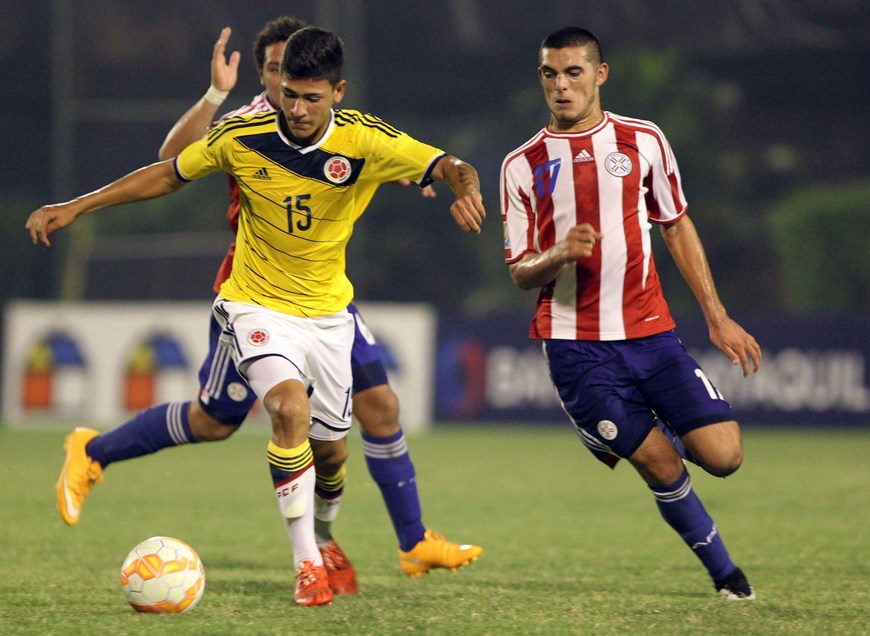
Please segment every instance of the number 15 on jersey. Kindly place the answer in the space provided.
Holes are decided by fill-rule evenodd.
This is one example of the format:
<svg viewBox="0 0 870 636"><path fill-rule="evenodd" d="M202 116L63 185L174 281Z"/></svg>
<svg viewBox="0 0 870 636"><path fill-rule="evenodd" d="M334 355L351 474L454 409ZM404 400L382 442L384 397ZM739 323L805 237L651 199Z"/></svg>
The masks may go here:
<svg viewBox="0 0 870 636"><path fill-rule="evenodd" d="M312 213L306 202L311 198L311 194L302 194L284 198L287 211L288 225L288 231L292 234L298 231L303 232L310 229L312 220ZM298 215L298 217L294 222L294 215Z"/></svg>

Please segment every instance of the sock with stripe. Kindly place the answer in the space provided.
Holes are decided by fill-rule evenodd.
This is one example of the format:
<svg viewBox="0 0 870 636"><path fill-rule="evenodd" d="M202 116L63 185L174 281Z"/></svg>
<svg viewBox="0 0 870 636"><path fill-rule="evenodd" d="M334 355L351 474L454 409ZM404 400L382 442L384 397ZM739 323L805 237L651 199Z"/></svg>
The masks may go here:
<svg viewBox="0 0 870 636"><path fill-rule="evenodd" d="M672 484L650 487L660 511L665 520L682 538L700 560L714 580L720 580L734 571L736 567L731 560L715 525L702 503L693 490L688 471L684 470L682 475Z"/></svg>
<svg viewBox="0 0 870 636"><path fill-rule="evenodd" d="M388 437L376 437L362 434L363 449L368 469L372 477L379 487L387 508L402 551L410 551L425 536L425 527L422 522L422 515L416 483L415 469L409 455L402 430Z"/></svg>
<svg viewBox="0 0 870 636"><path fill-rule="evenodd" d="M111 431L101 434L89 441L85 449L86 453L104 469L111 463L154 453L164 448L197 442L191 431L188 419L189 401L176 401L153 406L140 412L129 420Z"/></svg>
<svg viewBox="0 0 870 636"><path fill-rule="evenodd" d="M326 477L316 474L315 483L315 497L314 520L315 534L318 544L323 544L332 539L331 530L331 524L337 517L339 512L341 499L346 479L346 465L342 465L338 472L334 476Z"/></svg>
<svg viewBox="0 0 870 636"><path fill-rule="evenodd" d="M299 569L302 561L310 561L315 565L322 565L323 561L316 543L314 533L314 489L315 481L313 453L307 438L299 447L287 449L280 447L270 441L267 448L267 458L280 510L293 551L295 569Z"/></svg>

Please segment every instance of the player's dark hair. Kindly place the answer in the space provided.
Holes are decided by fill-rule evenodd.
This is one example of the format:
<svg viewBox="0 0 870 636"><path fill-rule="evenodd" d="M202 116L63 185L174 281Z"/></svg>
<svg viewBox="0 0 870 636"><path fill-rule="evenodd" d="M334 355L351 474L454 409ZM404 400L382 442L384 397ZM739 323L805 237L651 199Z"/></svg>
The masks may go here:
<svg viewBox="0 0 870 636"><path fill-rule="evenodd" d="M292 78L316 80L326 79L334 86L341 80L344 56L342 40L335 34L322 28L309 26L298 31L287 41L281 66L281 73Z"/></svg>
<svg viewBox="0 0 870 636"><path fill-rule="evenodd" d="M305 21L292 16L281 16L266 23L256 36L253 43L253 56L257 69L258 75L262 71L265 61L265 49L270 45L288 40L296 31L307 26Z"/></svg>
<svg viewBox="0 0 870 636"><path fill-rule="evenodd" d="M602 49L600 43L594 34L587 30L579 27L569 26L560 29L550 34L542 41L539 51L539 60L540 58L540 50L545 48L554 49L560 49L570 47L581 47L586 46L589 52L591 61L596 64L601 64L604 60Z"/></svg>

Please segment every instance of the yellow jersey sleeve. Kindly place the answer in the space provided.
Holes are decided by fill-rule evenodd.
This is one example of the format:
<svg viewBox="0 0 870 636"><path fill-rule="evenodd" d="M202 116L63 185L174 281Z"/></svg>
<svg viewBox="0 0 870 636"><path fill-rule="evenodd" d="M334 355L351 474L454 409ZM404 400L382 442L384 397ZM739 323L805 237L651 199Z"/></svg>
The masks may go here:
<svg viewBox="0 0 870 636"><path fill-rule="evenodd" d="M336 111L335 120L340 129L346 126L355 130L358 145L357 150L366 162L363 178L369 181L384 183L406 178L422 186L431 184L431 172L438 160L446 154L443 150L419 141L375 116L350 110Z"/></svg>
<svg viewBox="0 0 870 636"><path fill-rule="evenodd" d="M208 142L208 136L198 140L186 148L175 159L175 170L178 178L184 181L191 181L200 178L217 171L226 169L221 164L215 150Z"/></svg>

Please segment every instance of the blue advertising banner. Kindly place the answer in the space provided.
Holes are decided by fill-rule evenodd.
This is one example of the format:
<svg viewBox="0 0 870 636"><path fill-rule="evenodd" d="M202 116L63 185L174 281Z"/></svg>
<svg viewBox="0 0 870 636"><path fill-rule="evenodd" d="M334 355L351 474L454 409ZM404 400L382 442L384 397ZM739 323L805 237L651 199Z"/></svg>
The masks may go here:
<svg viewBox="0 0 870 636"><path fill-rule="evenodd" d="M741 371L710 343L703 318L677 318L677 334L712 382L734 408L742 424L773 426L870 426L870 392L866 370L870 359L870 317L841 319L827 318L786 318L741 320L741 324L756 337L764 352L760 371L744 379ZM539 341L527 339L530 316L509 314L476 318L457 316L439 316L435 404L435 421L468 421L502 423L563 423L567 420L551 384Z"/></svg>

